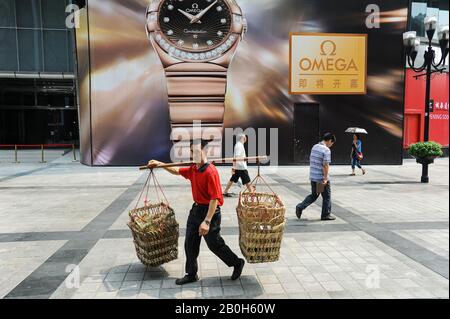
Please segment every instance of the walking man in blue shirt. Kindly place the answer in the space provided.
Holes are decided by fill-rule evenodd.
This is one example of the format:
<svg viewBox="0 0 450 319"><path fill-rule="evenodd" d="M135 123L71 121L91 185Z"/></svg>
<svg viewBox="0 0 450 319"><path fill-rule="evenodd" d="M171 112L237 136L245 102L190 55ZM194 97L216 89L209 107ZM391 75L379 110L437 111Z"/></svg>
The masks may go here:
<svg viewBox="0 0 450 319"><path fill-rule="evenodd" d="M310 169L311 193L303 202L297 205L296 210L296 216L300 219L302 214L305 209L316 201L321 193L323 199L321 219L325 221L335 220L335 217L331 215L331 188L329 178L329 167L331 163L331 151L330 149L336 141L336 137L330 133L326 133L321 142L313 146L310 157Z"/></svg>

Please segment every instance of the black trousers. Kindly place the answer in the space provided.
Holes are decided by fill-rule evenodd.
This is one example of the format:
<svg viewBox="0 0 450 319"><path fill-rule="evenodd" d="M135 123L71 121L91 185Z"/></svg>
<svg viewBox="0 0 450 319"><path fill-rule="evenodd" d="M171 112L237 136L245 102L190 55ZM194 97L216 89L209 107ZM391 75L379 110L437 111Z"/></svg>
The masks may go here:
<svg viewBox="0 0 450 319"><path fill-rule="evenodd" d="M328 216L331 212L331 186L329 181L328 183L325 187L324 192L321 194L323 199L322 210L321 217L323 218ZM312 204L317 200L319 196L317 193L317 183L315 182L311 182L311 194L301 203L297 205L297 209L303 210L310 206Z"/></svg>
<svg viewBox="0 0 450 319"><path fill-rule="evenodd" d="M185 270L187 275L195 276L198 271L198 266L197 259L199 255L201 241L201 237L199 234L199 227L203 222L207 215L208 210L208 206L198 205L194 204L190 212L187 223L185 242L186 265ZM220 207L218 207L216 213L211 221L209 233L204 237L209 249L225 263L228 267L233 267L239 264L239 259L226 244L220 234L221 226L221 212Z"/></svg>

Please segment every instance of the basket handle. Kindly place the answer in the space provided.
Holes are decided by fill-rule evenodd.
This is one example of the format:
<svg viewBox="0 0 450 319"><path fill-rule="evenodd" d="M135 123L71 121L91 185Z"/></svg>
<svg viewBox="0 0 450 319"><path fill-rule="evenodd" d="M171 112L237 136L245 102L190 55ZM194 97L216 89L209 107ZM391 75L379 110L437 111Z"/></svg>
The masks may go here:
<svg viewBox="0 0 450 319"><path fill-rule="evenodd" d="M150 184L152 181L153 185L154 190L155 188L155 193L157 198L157 202L165 204L169 207L169 202L157 179L153 170L154 169L150 169L150 171L139 196L135 206L135 210L138 206L145 191L145 196L144 203L146 206L149 201L148 200L148 196L150 188ZM161 197L160 195L161 192Z"/></svg>
<svg viewBox="0 0 450 319"><path fill-rule="evenodd" d="M278 197L278 196L262 176L261 173L261 166L260 159L258 158L256 159L258 167L258 171L257 175L253 180L250 185L255 186L255 190L259 181L261 181L273 194L274 195ZM242 193L249 193L248 188Z"/></svg>

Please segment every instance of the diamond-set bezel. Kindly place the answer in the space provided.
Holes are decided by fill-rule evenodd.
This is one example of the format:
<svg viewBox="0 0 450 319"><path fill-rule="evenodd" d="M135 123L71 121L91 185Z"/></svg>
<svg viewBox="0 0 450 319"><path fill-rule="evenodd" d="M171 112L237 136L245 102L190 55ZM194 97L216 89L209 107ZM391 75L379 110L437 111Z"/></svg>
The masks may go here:
<svg viewBox="0 0 450 319"><path fill-rule="evenodd" d="M177 59L191 61L206 61L216 59L221 56L234 46L239 37L237 34L231 33L225 41L220 45L211 50L200 52L192 52L185 50L180 49L171 43L167 41L161 32L153 32L152 36L154 40L159 46L162 49L168 54L173 57Z"/></svg>

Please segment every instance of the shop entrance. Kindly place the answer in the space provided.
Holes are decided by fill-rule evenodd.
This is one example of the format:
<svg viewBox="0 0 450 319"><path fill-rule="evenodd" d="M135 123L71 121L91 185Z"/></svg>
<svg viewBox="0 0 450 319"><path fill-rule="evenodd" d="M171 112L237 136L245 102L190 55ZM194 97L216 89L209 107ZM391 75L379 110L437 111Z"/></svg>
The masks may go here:
<svg viewBox="0 0 450 319"><path fill-rule="evenodd" d="M320 125L319 121L320 107L318 103L296 103L294 106L294 135L293 139L294 147L293 146L294 152L293 156L294 158L294 163L299 164L305 164L309 163L309 159L311 148L320 140Z"/></svg>

